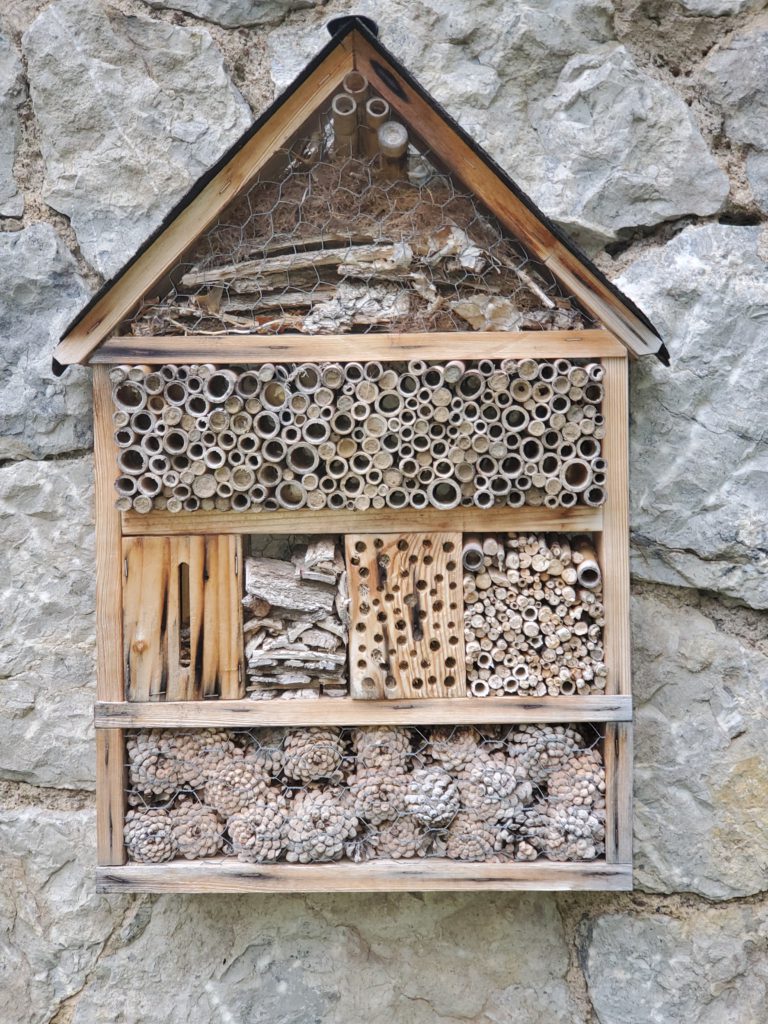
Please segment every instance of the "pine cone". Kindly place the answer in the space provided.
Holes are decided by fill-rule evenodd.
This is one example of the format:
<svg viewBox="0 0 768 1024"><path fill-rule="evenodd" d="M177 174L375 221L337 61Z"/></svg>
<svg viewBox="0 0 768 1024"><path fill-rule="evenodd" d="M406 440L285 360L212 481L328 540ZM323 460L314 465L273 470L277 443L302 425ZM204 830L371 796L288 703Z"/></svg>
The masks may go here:
<svg viewBox="0 0 768 1024"><path fill-rule="evenodd" d="M143 863L162 863L173 859L177 851L173 831L173 821L171 815L164 808L149 808L145 810L129 810L125 817L124 838L128 859Z"/></svg>
<svg viewBox="0 0 768 1024"><path fill-rule="evenodd" d="M285 737L283 755L283 770L287 778L306 784L314 781L331 777L341 765L344 751L339 729L319 727L291 730Z"/></svg>
<svg viewBox="0 0 768 1024"><path fill-rule="evenodd" d="M532 788L526 777L525 769L502 755L490 755L479 753L458 777L459 792L463 810L469 813L478 820L498 822L511 820L519 808L531 800Z"/></svg>
<svg viewBox="0 0 768 1024"><path fill-rule="evenodd" d="M590 860L604 853L605 832L603 811L581 807L570 807L559 802L552 804L542 800L532 807L525 837L528 843L551 860L562 861Z"/></svg>
<svg viewBox="0 0 768 1024"><path fill-rule="evenodd" d="M376 856L376 851L378 844L378 836L376 832L372 830L366 830L358 833L349 840L344 843L344 856L355 863L361 863L369 860Z"/></svg>
<svg viewBox="0 0 768 1024"><path fill-rule="evenodd" d="M450 859L466 861L486 861L494 859L503 848L505 844L506 835L502 829L488 822L480 821L472 815L461 811L455 816L443 838L445 855Z"/></svg>
<svg viewBox="0 0 768 1024"><path fill-rule="evenodd" d="M465 727L437 727L432 729L427 742L426 751L433 761L449 772L458 772L464 769L470 762L476 758L480 749L478 745L479 739L477 732L473 728Z"/></svg>
<svg viewBox="0 0 768 1024"><path fill-rule="evenodd" d="M278 776L282 770L283 762L283 742L285 738L285 729L276 729L265 728L252 731L244 747L244 756L246 760L259 766L265 774L274 778Z"/></svg>
<svg viewBox="0 0 768 1024"><path fill-rule="evenodd" d="M447 826L460 808L458 786L455 780L442 768L433 766L416 770L408 777L409 789L405 799L408 812L424 825L432 828Z"/></svg>
<svg viewBox="0 0 768 1024"><path fill-rule="evenodd" d="M223 845L223 824L214 811L193 799L182 798L170 811L173 829L173 837L179 854L189 860L213 856L219 852Z"/></svg>
<svg viewBox="0 0 768 1024"><path fill-rule="evenodd" d="M583 737L578 731L569 726L551 725L524 725L509 735L507 746L508 754L525 768L531 782L535 785L545 783L550 772L566 765L569 760L587 746Z"/></svg>
<svg viewBox="0 0 768 1024"><path fill-rule="evenodd" d="M198 730L144 730L129 734L127 742L130 784L138 792L146 796L166 798L173 796L179 789L200 787L204 784L208 767L234 749L234 743L226 732L210 729Z"/></svg>
<svg viewBox="0 0 768 1024"><path fill-rule="evenodd" d="M287 828L287 861L305 863L338 860L343 856L345 843L354 836L358 828L358 820L345 799L334 790L308 790L298 794L292 803Z"/></svg>
<svg viewBox="0 0 768 1024"><path fill-rule="evenodd" d="M370 825L376 825L404 813L406 808L405 803L408 787L407 776L403 774L391 774L375 769L358 769L358 773L349 779L349 791L356 815Z"/></svg>
<svg viewBox="0 0 768 1024"><path fill-rule="evenodd" d="M601 763L597 751L588 751L574 757L564 766L553 771L547 779L547 790L550 798L565 805L587 807L594 806L602 809L605 805L605 771Z"/></svg>
<svg viewBox="0 0 768 1024"><path fill-rule="evenodd" d="M417 856L425 856L431 844L431 839L425 832L423 828L412 816L401 816L391 821L382 822L375 833L375 857L380 858L405 859Z"/></svg>
<svg viewBox="0 0 768 1024"><path fill-rule="evenodd" d="M352 742L358 766L366 769L397 770L403 771L407 770L412 752L412 739L410 730L391 726L356 728L352 732Z"/></svg>
<svg viewBox="0 0 768 1024"><path fill-rule="evenodd" d="M239 750L209 768L208 779L203 794L204 801L224 818L245 810L250 806L265 799L270 787L270 780L261 767L246 760Z"/></svg>
<svg viewBox="0 0 768 1024"><path fill-rule="evenodd" d="M231 733L222 730L210 729L177 731L173 734L172 749L176 758L180 765L180 772L184 777L187 784L193 788L198 788L204 785L209 770L221 760L231 754L236 749Z"/></svg>
<svg viewBox="0 0 768 1024"><path fill-rule="evenodd" d="M255 804L243 812L232 816L226 821L234 852L241 861L252 862L273 862L278 860L285 850L288 815L288 804L281 794L270 795L269 801Z"/></svg>

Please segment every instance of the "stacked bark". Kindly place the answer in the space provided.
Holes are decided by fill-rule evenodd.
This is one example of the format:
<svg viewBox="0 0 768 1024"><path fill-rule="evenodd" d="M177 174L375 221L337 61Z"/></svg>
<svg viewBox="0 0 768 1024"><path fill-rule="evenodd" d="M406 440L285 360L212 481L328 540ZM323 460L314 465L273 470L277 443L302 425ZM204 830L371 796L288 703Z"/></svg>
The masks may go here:
<svg viewBox="0 0 768 1024"><path fill-rule="evenodd" d="M318 538L309 545L296 548L290 561L261 557L248 557L245 563L244 631L246 664L246 688L254 699L281 697L345 696L348 692L347 670L348 600L343 555L332 538Z"/></svg>
<svg viewBox="0 0 768 1024"><path fill-rule="evenodd" d="M118 449L117 507L124 511L255 510L425 508L451 509L459 505L570 507L578 503L595 506L605 502L606 465L600 449L605 427L601 411L603 366L565 360L484 360L427 364L421 360L383 365L378 362L334 364L262 365L248 369L200 365L112 368L115 438Z"/></svg>
<svg viewBox="0 0 768 1024"><path fill-rule="evenodd" d="M470 861L530 860L542 856L556 860L590 860L604 853L605 777L598 745L570 726L528 726L508 728L437 727L414 730L388 726L339 730L322 727L242 732L153 730L128 735L130 792L125 834L129 859L156 864L176 857L201 858L224 852L249 862L289 861L298 863L434 856Z"/></svg>
<svg viewBox="0 0 768 1024"><path fill-rule="evenodd" d="M550 696L593 693L605 690L607 672L603 648L604 613L600 567L590 538L570 538L565 535L510 535L503 537L465 538L463 553L465 617L465 653L470 693L477 697L509 695Z"/></svg>

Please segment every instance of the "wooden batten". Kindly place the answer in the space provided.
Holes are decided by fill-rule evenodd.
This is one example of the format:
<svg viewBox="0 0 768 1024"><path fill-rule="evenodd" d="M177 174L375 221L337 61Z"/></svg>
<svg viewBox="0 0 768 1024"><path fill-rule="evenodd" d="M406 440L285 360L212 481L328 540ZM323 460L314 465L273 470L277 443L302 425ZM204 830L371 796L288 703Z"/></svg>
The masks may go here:
<svg viewBox="0 0 768 1024"><path fill-rule="evenodd" d="M501 332L441 332L414 334L392 333L372 333L364 335L248 335L228 336L204 335L133 337L118 336L107 339L90 357L90 364L151 364L197 362L250 364L313 361L353 361L362 357L386 362L409 359L416 350L420 358L446 360L454 359L583 358L626 357L627 351L608 330L584 330Z"/></svg>

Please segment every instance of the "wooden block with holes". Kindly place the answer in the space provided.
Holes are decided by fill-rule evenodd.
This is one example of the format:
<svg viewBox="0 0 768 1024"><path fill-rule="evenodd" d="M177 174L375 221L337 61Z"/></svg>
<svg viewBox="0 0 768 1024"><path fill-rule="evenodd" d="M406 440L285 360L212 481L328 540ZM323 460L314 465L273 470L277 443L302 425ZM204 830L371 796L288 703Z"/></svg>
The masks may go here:
<svg viewBox="0 0 768 1024"><path fill-rule="evenodd" d="M123 593L124 658L127 699L135 701L204 699L212 696L233 699L244 696L242 677L242 625L240 603L241 540L237 536L133 537L123 539L124 578Z"/></svg>
<svg viewBox="0 0 768 1024"><path fill-rule="evenodd" d="M461 533L347 534L346 551L351 601L349 655L351 696L356 699L455 697L467 696L463 634L463 602L461 556Z"/></svg>

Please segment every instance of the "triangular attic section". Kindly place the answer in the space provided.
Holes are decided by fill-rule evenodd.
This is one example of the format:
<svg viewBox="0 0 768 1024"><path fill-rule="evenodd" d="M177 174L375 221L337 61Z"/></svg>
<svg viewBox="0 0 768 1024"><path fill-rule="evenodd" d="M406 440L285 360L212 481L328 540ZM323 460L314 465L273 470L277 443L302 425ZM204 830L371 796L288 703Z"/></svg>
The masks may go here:
<svg viewBox="0 0 768 1024"><path fill-rule="evenodd" d="M408 144L400 158L382 154L375 125L366 123L366 105L382 124L393 117L388 104L370 90L356 101L360 116L351 125L332 113L334 102L341 110L361 76L354 73L345 79L350 91L342 90L306 121L287 146L275 152L268 165L183 255L164 282L164 291L148 294L122 332L143 337L194 334L323 334L430 331L579 329L597 326L575 299L561 288L553 275L464 188L408 128ZM396 120L403 141L406 137L400 118Z"/></svg>

